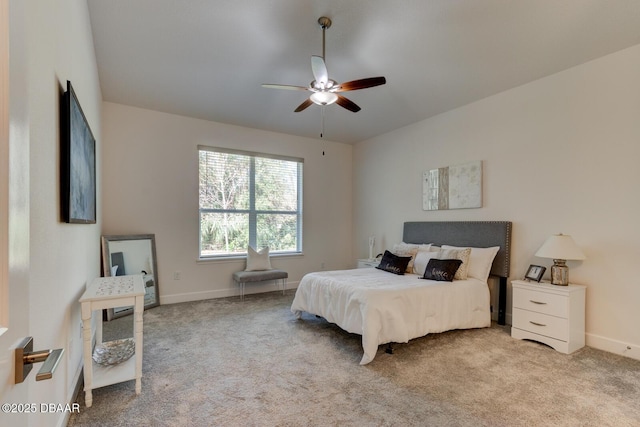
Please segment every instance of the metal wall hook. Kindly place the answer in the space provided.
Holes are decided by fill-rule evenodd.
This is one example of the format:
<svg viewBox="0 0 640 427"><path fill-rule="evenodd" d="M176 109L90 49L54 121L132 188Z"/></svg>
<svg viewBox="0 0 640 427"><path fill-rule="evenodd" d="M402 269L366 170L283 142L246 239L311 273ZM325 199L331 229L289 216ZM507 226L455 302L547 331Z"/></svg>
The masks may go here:
<svg viewBox="0 0 640 427"><path fill-rule="evenodd" d="M45 362L36 376L36 381L46 380L52 378L53 374L57 367L63 353L64 349L47 350L33 351L33 337L26 337L15 350L15 384L23 383L31 370L34 363Z"/></svg>

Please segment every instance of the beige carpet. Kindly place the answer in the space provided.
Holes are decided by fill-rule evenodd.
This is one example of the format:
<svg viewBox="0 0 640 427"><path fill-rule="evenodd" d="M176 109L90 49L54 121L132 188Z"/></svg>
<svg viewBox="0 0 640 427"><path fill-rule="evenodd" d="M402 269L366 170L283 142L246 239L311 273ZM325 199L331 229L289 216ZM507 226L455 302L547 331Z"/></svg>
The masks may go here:
<svg viewBox="0 0 640 427"><path fill-rule="evenodd" d="M293 295L291 290L286 296L276 293L248 295L242 303L238 297L161 306L144 313L144 352L142 394L136 397L132 381L95 390L92 408L84 407L84 391L78 398L81 413L72 415L68 426L434 426L640 426L640 362L589 348L582 349L571 355L563 355L541 344L511 339L508 327L446 332L395 345L395 355L386 354L381 345L375 360L367 366L358 365L362 353L360 336L347 333L321 319L305 314L302 320L296 320L289 310ZM118 338L130 332L132 317L128 316L105 324L105 337Z"/></svg>

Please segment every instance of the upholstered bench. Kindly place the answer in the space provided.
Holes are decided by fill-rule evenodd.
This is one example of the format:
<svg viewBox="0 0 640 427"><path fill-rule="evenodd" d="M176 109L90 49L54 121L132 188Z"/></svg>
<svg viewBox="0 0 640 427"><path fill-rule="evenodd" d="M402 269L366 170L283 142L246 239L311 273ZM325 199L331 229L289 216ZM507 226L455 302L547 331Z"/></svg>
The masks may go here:
<svg viewBox="0 0 640 427"><path fill-rule="evenodd" d="M282 291L284 296L286 285L286 280L289 274L285 271L276 269L272 269L268 270L246 271L234 272L233 277L234 281L241 287L241 299L244 300L244 289L246 283L262 282L263 281L274 280L277 287L278 285L278 280L282 279Z"/></svg>

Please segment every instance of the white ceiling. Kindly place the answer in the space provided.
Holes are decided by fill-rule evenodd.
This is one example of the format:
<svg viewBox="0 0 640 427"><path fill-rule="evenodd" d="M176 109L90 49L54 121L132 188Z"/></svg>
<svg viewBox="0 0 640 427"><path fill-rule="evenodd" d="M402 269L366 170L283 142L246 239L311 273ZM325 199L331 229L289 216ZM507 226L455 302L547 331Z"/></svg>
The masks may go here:
<svg viewBox="0 0 640 427"><path fill-rule="evenodd" d="M378 135L611 53L640 43L640 0L217 0L88 0L103 100L208 120L314 138L318 138L321 130L321 107L314 105L299 113L292 112L307 97L307 92L261 88L262 82L306 86L313 78L309 57L322 54L322 31L316 20L325 15L334 22L326 32L326 61L330 78L340 82L375 76L386 76L387 85L342 94L363 108L356 114L336 105L326 106L324 138L350 144Z"/></svg>

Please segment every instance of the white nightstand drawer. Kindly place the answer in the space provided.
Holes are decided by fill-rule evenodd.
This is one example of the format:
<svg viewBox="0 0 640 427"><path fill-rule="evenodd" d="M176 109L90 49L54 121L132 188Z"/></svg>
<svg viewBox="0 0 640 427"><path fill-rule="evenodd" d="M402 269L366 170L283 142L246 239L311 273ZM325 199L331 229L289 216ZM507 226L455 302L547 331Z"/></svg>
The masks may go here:
<svg viewBox="0 0 640 427"><path fill-rule="evenodd" d="M568 319L548 315L517 308L513 308L513 327L563 341L568 341Z"/></svg>
<svg viewBox="0 0 640 427"><path fill-rule="evenodd" d="M568 318L568 297L547 292L543 292L524 289L514 288L513 297L513 307L564 318Z"/></svg>

